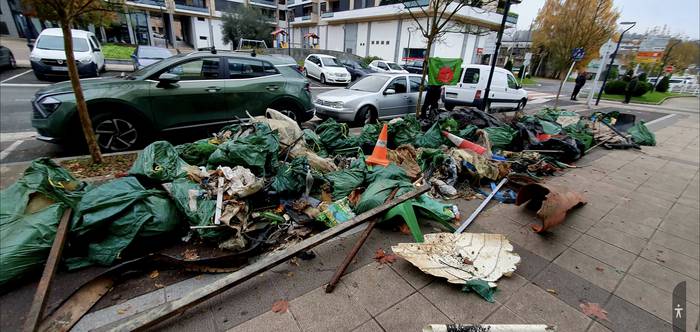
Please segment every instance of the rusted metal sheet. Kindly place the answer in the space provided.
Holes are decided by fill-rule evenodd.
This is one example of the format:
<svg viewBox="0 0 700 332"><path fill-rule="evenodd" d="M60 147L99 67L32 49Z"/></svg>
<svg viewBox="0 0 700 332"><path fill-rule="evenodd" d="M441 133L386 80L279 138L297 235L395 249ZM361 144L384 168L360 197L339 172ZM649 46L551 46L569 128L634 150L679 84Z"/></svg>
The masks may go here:
<svg viewBox="0 0 700 332"><path fill-rule="evenodd" d="M542 225L533 224L531 227L536 233L541 233L564 222L567 212L572 209L587 204L583 195L577 192L571 191L563 187L540 184L528 184L520 189L517 195L515 204L518 206L527 203L526 208L537 211L536 215L542 221Z"/></svg>
<svg viewBox="0 0 700 332"><path fill-rule="evenodd" d="M43 321L37 331L68 331L112 288L114 281L111 277L101 276L92 280L84 285L77 291L63 304Z"/></svg>

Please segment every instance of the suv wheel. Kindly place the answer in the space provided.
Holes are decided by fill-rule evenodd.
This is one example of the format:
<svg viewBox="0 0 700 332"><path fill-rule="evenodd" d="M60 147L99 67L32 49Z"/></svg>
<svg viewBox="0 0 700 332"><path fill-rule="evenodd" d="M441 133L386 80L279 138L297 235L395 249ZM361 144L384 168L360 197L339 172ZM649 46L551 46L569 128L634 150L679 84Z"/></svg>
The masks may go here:
<svg viewBox="0 0 700 332"><path fill-rule="evenodd" d="M326 84L326 79L324 74L321 74L320 77L320 81L322 84Z"/></svg>
<svg viewBox="0 0 700 332"><path fill-rule="evenodd" d="M96 115L92 120L92 122L97 142L101 149L108 152L118 152L133 149L139 146L144 140L145 133L138 121L136 121L129 117L112 113Z"/></svg>

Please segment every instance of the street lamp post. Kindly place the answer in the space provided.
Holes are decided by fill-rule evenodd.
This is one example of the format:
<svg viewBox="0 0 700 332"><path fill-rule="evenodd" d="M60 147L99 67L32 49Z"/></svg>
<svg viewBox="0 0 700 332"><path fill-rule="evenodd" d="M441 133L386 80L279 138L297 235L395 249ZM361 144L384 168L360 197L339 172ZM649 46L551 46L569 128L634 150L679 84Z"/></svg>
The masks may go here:
<svg viewBox="0 0 700 332"><path fill-rule="evenodd" d="M407 31L409 32L408 39L407 52L406 56L408 56L410 53L410 45L412 33L416 31L417 29L418 28L408 26ZM405 59L404 62L406 61Z"/></svg>
<svg viewBox="0 0 700 332"><path fill-rule="evenodd" d="M492 79L494 73L502 38L511 4L517 4L521 3L521 0L506 0L501 24L499 31L498 30L496 45L494 50L494 54L491 60L491 65L484 96L483 99L483 109L487 111L491 110L489 106L489 97Z"/></svg>
<svg viewBox="0 0 700 332"><path fill-rule="evenodd" d="M636 22L621 22L620 25L630 25L630 27L624 30L620 36L618 41L614 52L612 53L610 62L607 68L605 76L597 97L595 105L597 106L599 103L611 70L622 40L625 33L631 29L636 25Z"/></svg>

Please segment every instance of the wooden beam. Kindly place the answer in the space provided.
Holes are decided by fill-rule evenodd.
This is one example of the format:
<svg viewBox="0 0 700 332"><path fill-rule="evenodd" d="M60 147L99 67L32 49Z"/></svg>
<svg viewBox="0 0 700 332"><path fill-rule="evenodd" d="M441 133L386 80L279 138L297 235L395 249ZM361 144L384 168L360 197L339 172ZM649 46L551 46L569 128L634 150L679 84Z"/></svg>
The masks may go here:
<svg viewBox="0 0 700 332"><path fill-rule="evenodd" d="M72 210L71 208L67 208L64 212L59 222L55 237L40 281L36 290L33 301L24 324L23 331L28 332L35 332L42 317L46 304L46 298L48 297L52 281L59 264L64 245L68 232Z"/></svg>
<svg viewBox="0 0 700 332"><path fill-rule="evenodd" d="M257 275L270 269L294 257L299 253L310 249L332 238L364 223L371 218L383 213L395 206L408 200L416 197L428 191L431 186L424 186L401 196L387 203L363 213L348 221L326 230L312 237L291 246L284 250L273 253L246 267L208 285L193 291L181 298L161 305L136 315L122 319L112 324L97 329L94 331L142 331L182 312L252 278Z"/></svg>

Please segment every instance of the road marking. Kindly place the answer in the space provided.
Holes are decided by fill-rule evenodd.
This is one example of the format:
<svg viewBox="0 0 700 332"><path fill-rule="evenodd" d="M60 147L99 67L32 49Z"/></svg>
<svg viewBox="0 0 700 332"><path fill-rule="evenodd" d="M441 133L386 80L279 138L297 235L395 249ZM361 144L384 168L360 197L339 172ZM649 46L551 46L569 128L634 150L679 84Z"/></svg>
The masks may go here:
<svg viewBox="0 0 700 332"><path fill-rule="evenodd" d="M0 83L3 83L16 78L21 76L30 72L32 72L31 68L30 70L28 70L19 74L13 76L2 81L0 81Z"/></svg>
<svg viewBox="0 0 700 332"><path fill-rule="evenodd" d="M25 140L31 138L33 138L37 136L37 132L31 132L27 131L27 132L2 133L0 133L0 142L5 142L21 140Z"/></svg>
<svg viewBox="0 0 700 332"><path fill-rule="evenodd" d="M664 121L675 116L677 114L669 114L651 121L645 123L646 126L649 126L655 124L655 123Z"/></svg>
<svg viewBox="0 0 700 332"><path fill-rule="evenodd" d="M0 160L3 160L21 144L25 141L22 140L18 140L18 141L13 142L10 146L1 152L0 153Z"/></svg>
<svg viewBox="0 0 700 332"><path fill-rule="evenodd" d="M45 87L51 85L49 84L32 84L14 83L0 83L0 87Z"/></svg>

